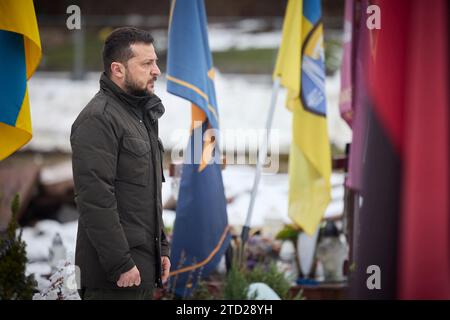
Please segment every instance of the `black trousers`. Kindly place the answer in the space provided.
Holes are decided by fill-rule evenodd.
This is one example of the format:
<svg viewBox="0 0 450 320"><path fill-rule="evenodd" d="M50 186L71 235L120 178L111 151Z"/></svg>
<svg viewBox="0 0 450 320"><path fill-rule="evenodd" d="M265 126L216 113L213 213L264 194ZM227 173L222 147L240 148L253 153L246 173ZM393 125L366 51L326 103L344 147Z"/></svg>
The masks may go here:
<svg viewBox="0 0 450 320"><path fill-rule="evenodd" d="M153 289L101 289L83 288L85 289L79 290L80 296L82 300L152 300L153 294Z"/></svg>

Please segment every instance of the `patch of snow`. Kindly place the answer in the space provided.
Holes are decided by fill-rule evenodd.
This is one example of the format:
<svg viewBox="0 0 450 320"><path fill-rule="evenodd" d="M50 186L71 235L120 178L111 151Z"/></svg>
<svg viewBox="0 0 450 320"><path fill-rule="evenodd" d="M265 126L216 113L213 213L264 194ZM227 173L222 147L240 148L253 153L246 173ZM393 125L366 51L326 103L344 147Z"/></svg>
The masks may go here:
<svg viewBox="0 0 450 320"><path fill-rule="evenodd" d="M248 293L247 294L248 298L250 298L255 296L255 300L281 300L281 298L276 294L274 290L267 285L267 284L259 282L260 283L253 283L249 285Z"/></svg>
<svg viewBox="0 0 450 320"><path fill-rule="evenodd" d="M77 221L70 222L62 224L54 220L41 220L33 227L27 227L23 228L22 238L27 244L26 250L27 252L27 257L30 262L38 262L47 261L49 257L49 248L51 247L54 236L59 233L62 239L63 244L67 250L67 255L70 257L74 257L77 227Z"/></svg>

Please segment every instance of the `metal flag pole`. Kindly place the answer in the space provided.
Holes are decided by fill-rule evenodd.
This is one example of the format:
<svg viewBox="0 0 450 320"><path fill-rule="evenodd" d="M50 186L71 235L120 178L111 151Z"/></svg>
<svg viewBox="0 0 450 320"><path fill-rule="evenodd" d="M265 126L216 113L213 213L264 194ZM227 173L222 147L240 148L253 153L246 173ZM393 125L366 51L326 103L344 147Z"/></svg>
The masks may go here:
<svg viewBox="0 0 450 320"><path fill-rule="evenodd" d="M244 253L244 248L246 241L247 243L249 233L251 220L256 196L261 175L262 166L265 162L267 154L268 142L274 113L279 89L280 87L280 78L276 77L274 80L272 90L272 94L271 98L270 107L266 123L266 130L259 154L257 164L252 191L245 224L243 227L241 235L241 263Z"/></svg>

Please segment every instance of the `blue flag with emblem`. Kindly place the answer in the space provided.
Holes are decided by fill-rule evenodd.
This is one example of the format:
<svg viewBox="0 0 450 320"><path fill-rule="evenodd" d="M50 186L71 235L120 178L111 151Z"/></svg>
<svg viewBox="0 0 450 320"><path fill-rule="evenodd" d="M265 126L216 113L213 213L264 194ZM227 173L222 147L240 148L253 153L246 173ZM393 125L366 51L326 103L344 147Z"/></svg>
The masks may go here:
<svg viewBox="0 0 450 320"><path fill-rule="evenodd" d="M190 297L199 279L209 274L216 268L229 244L230 238L226 207L226 201L221 172L220 155L217 142L217 134L219 126L217 103L215 93L213 64L208 41L206 13L203 0L172 0L171 5L169 28L167 75L167 91L191 102L192 108L192 119L190 140L185 153L181 177L171 249L171 262L172 268L170 285L179 297Z"/></svg>

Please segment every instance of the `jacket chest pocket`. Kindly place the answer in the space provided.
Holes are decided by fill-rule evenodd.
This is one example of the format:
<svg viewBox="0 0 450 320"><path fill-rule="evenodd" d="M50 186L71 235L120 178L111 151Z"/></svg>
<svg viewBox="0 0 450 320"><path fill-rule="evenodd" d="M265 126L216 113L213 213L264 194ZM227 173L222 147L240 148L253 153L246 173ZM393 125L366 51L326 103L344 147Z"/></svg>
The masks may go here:
<svg viewBox="0 0 450 320"><path fill-rule="evenodd" d="M147 186L149 181L149 174L151 162L150 159L150 144L146 141L140 138L125 136L122 141L122 146L118 160L117 173L117 180L143 186Z"/></svg>

